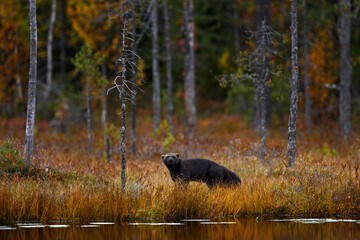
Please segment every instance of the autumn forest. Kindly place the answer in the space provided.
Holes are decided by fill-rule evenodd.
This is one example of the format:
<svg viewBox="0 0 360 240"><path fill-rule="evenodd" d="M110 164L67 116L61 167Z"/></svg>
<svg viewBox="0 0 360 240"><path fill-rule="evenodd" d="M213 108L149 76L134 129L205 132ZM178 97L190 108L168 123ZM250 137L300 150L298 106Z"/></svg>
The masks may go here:
<svg viewBox="0 0 360 240"><path fill-rule="evenodd" d="M0 5L0 221L38 221L100 219L125 220L138 218L153 219L201 218L219 216L360 216L360 0L317 1L297 0L223 0L100 0L1 0ZM164 157L168 152L180 159L210 159L236 174L236 184L224 185L226 170L216 166L214 186L205 178L186 184L175 176Z"/></svg>

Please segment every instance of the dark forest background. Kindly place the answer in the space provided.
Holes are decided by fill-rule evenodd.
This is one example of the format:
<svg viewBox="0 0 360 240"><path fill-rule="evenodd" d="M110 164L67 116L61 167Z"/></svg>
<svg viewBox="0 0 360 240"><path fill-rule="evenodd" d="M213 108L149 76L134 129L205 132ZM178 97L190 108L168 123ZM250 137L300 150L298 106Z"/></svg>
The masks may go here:
<svg viewBox="0 0 360 240"><path fill-rule="evenodd" d="M72 60L83 45L89 44L94 51L98 51L105 56L105 70L108 88L116 75L116 59L120 56L121 22L120 9L121 1L70 0L58 0L56 4L56 15L53 33L53 69L50 96L45 98L47 66L47 49L51 12L51 1L37 0L38 39L38 88L36 117L37 121L45 120L56 124L54 120L61 121L66 125L85 120L84 99L84 75L75 71L75 67ZM202 118L216 113L241 114L250 124L253 117L254 101L254 84L250 81L243 81L239 84L223 88L218 84L221 76L235 75L242 71L239 61L240 51L252 51L256 45L254 39L250 38L251 32L256 30L256 8L262 8L261 1L207 0L194 0L196 97L197 113ZM300 74L299 99L300 113L299 124L304 124L304 58L303 49L305 36L309 42L309 90L311 102L311 124L322 124L325 119L337 121L339 112L339 94L336 88L339 84L339 1L310 1L306 3L307 33L304 37L303 10L303 3L299 0L298 5L299 62ZM21 0L3 0L0 4L0 111L2 116L13 117L20 116L25 118L29 57L29 35L28 2ZM291 72L290 65L291 42L290 37L290 1L275 0L270 2L270 26L281 35L281 40L273 45L279 55L273 58L274 65L280 66L280 74L271 76L271 123L285 122L289 110L291 86L289 81ZM180 122L185 119L184 100L184 1L168 0L172 62L172 67L175 115ZM149 2L141 0L136 8L136 31L138 38L138 53L145 63L139 66L143 69L145 82L140 84L143 91L138 93L136 102L140 117L151 117L152 79L152 47ZM360 105L360 50L359 1L353 1L351 9L351 61L353 68L351 87L351 110L353 119L359 117ZM166 87L163 4L160 0L158 5L161 111L165 117L167 100ZM101 88L94 84L91 89L94 121L100 124L100 100L102 93ZM113 92L107 97L108 109L119 109L118 95ZM117 110L109 112L109 117L113 122L119 119Z"/></svg>

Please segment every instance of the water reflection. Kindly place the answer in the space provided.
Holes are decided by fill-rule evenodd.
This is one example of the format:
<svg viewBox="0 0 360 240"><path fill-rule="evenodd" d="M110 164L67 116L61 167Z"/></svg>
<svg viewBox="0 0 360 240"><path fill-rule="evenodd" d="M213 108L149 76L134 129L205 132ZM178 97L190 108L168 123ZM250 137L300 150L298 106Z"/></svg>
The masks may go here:
<svg viewBox="0 0 360 240"><path fill-rule="evenodd" d="M183 223L170 223L164 222L166 223L150 222L151 223L146 222L143 222L139 223L128 223L129 226L182 226L186 224Z"/></svg>
<svg viewBox="0 0 360 240"><path fill-rule="evenodd" d="M107 239L252 239L256 240L269 239L354 239L360 239L360 221L354 220L320 219L298 219L262 220L258 221L253 218L242 218L240 219L216 219L192 220L188 220L171 223L116 223L94 222L79 224L66 224L42 225L38 223L33 225L38 227L29 228L30 224L1 224L0 231L0 239ZM221 224L215 224L215 222L221 222Z"/></svg>

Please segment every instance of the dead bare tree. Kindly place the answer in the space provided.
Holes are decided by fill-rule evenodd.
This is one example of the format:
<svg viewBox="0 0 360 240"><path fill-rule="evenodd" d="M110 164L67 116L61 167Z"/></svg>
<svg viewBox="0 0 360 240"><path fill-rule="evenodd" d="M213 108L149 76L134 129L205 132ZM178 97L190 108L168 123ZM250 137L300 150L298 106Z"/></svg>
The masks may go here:
<svg viewBox="0 0 360 240"><path fill-rule="evenodd" d="M131 87L131 133L132 141L131 150L134 155L136 154L137 143L136 134L136 106L137 84L137 80L143 81L142 77L138 74L140 69L139 70L138 65L137 59L140 59L136 53L139 44L142 38L149 28L147 24L138 38L137 31L137 19L141 18L141 14L143 2L138 0L124 0L118 9L109 10L113 13L118 12L113 18L120 17L129 23L127 29L127 34L131 35L132 40L129 46L127 46L133 53L130 57L130 62L132 63L132 67L133 71L130 72L132 82ZM145 19L149 19L151 15L150 19L152 22L152 7L153 1L151 1L148 7L145 15ZM154 120L156 117L154 111ZM158 94L160 97L160 89ZM128 29L130 27L131 33ZM160 105L160 99L159 102Z"/></svg>
<svg viewBox="0 0 360 240"><path fill-rule="evenodd" d="M268 126L270 121L270 107L271 101L270 94L271 96L271 91L269 86L265 86L264 95L265 93L265 105L260 101L264 96L261 96L261 91L262 86L257 85L258 81L254 81L254 103L253 110L252 129L256 131L260 131L261 133L261 128L262 112L265 111L265 115L266 117L265 121L265 125ZM256 0L256 28L258 33L264 30L263 24L264 25L270 26L270 0ZM263 34L255 34L256 47L264 48L263 44L267 44L268 42L262 40ZM269 61L265 59L265 62L261 64L263 67L258 69L258 76L261 76L263 71L266 71L263 68L268 68L268 63ZM270 45L265 48L270 48ZM265 81L269 81L266 78ZM264 111L262 107L265 107ZM270 77L269 75L265 77Z"/></svg>
<svg viewBox="0 0 360 240"><path fill-rule="evenodd" d="M121 17L126 25L125 30L125 42L123 42L123 46L125 46L125 51L123 53L125 54L127 67L131 71L126 71L124 76L130 78L131 84L126 83L126 87L125 91L128 98L125 99L131 101L131 133L132 141L131 150L133 154L136 154L137 143L136 134L136 97L137 93L140 89L137 84L137 80L143 82L143 72L138 66L138 61L144 61L137 54L138 45L145 34L149 29L150 22L152 22L152 11L153 1L150 2L144 13L144 2L137 0L124 0L119 8L111 10L113 18ZM139 36L137 33L137 27L143 23L143 20L146 24ZM117 67L119 62L122 70L123 68L122 61L120 61L121 57L117 61L116 65ZM121 75L119 71L117 78L121 78ZM137 20L143 18L142 22ZM109 88L111 89L116 88L116 84L115 87ZM120 88L118 90L122 87L118 84ZM123 36L124 32L121 33Z"/></svg>
<svg viewBox="0 0 360 240"><path fill-rule="evenodd" d="M134 42L134 39L130 37L131 33L128 30L128 22L126 19L123 21L122 36L122 49L120 58L117 61L120 68L116 77L113 82L114 86L113 86L107 90L107 93L115 88L118 91L121 104L121 120L122 124L121 129L121 144L120 148L121 156L121 184L122 190L125 190L125 180L126 158L125 136L126 128L126 102L128 101L132 102L133 86L139 89L134 81L127 79L128 71L133 74L141 78L141 77L138 73L142 71L133 60L135 55L135 59L143 60L133 50L129 48L129 42Z"/></svg>
<svg viewBox="0 0 360 240"><path fill-rule="evenodd" d="M252 81L257 92L256 94L258 106L260 110L259 115L261 143L261 149L260 156L263 161L265 160L266 152L265 142L266 140L266 120L267 112L266 114L267 95L266 88L269 88L269 80L271 75L275 75L279 76L279 70L277 65L271 63L271 57L279 55L275 49L272 49L272 45L279 43L278 39L282 37L282 36L271 28L264 20L255 32L251 32L250 39L257 41L257 45L254 51L248 53L246 52L241 52L239 59L239 66L243 73L240 77L234 74L224 75L218 77L221 86L232 85L238 85L243 84L247 79Z"/></svg>

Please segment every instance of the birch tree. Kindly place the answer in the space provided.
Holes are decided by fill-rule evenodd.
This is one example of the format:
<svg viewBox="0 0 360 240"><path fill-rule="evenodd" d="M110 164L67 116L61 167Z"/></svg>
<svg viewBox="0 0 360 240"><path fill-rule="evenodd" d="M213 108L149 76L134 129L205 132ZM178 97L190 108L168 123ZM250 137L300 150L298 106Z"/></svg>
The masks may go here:
<svg viewBox="0 0 360 240"><path fill-rule="evenodd" d="M56 17L56 10L57 2L56 0L52 0L51 11L51 15L50 20L48 33L47 48L47 66L46 83L44 93L44 98L47 99L50 95L52 84L53 61L52 57L53 41L53 36L54 28Z"/></svg>
<svg viewBox="0 0 360 240"><path fill-rule="evenodd" d="M339 28L340 50L340 87L339 89L340 93L339 116L339 124L341 133L344 138L349 138L351 131L351 105L350 107L351 99L351 95L350 91L352 75L352 67L350 59L351 39L351 0L339 0Z"/></svg>
<svg viewBox="0 0 360 240"><path fill-rule="evenodd" d="M153 96L153 100L154 122L154 129L156 133L160 126L161 111L160 113L160 78L159 73L158 50L158 5L157 0L152 0L152 10L151 14L152 30L152 66Z"/></svg>
<svg viewBox="0 0 360 240"><path fill-rule="evenodd" d="M171 49L170 28L170 23L168 9L167 0L163 0L164 25L165 45L165 55L166 67L167 89L167 120L170 126L170 130L172 133L174 129L173 116L174 109L173 102L173 88L172 67L172 60Z"/></svg>
<svg viewBox="0 0 360 240"><path fill-rule="evenodd" d="M297 0L291 0L291 87L292 91L291 92L291 97L290 114L288 122L288 135L287 152L288 164L290 168L295 164L296 158L296 128L298 105L298 87L299 83L298 78L298 41L297 24L298 26L297 19Z"/></svg>
<svg viewBox="0 0 360 240"><path fill-rule="evenodd" d="M27 113L26 128L25 147L24 151L25 167L28 169L32 163L33 148L34 132L35 117L36 101L36 93L37 71L37 32L36 9L36 0L29 0L29 11L30 33L30 58L29 75L28 94Z"/></svg>
<svg viewBox="0 0 360 240"><path fill-rule="evenodd" d="M195 89L196 91L195 84L195 64L194 41L195 41L194 36L194 28L193 5L193 0L186 0L184 3L184 24L185 46L184 68L185 82L185 109L186 113L187 125L190 136L192 136L193 132L196 127L196 94Z"/></svg>

